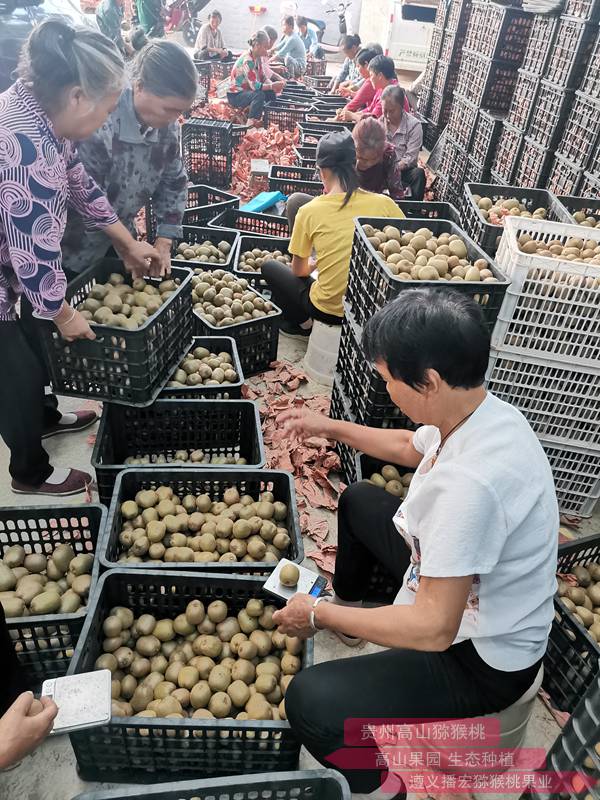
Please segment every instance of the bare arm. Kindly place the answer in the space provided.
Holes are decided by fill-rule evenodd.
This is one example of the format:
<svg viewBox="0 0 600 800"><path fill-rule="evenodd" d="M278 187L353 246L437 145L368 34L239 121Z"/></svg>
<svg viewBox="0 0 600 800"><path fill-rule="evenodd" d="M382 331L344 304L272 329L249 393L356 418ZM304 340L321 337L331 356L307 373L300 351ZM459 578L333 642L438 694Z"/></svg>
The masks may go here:
<svg viewBox="0 0 600 800"><path fill-rule="evenodd" d="M296 255L292 255L292 271L295 276L300 277L309 277L314 268L310 263L309 257L305 258Z"/></svg>
<svg viewBox="0 0 600 800"><path fill-rule="evenodd" d="M301 437L320 436L342 442L375 458L388 462L400 464L407 467L416 467L422 459L422 454L413 447L413 432L405 430L375 429L348 422L331 419L327 416L296 407L281 414L278 418L278 422L283 425L287 433L295 434Z"/></svg>

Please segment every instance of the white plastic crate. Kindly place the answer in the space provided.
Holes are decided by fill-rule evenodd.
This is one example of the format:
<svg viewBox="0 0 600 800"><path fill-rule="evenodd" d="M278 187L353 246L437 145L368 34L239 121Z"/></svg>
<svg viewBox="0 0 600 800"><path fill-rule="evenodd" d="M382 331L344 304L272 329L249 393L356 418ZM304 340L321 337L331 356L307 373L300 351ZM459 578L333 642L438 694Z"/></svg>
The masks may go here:
<svg viewBox="0 0 600 800"><path fill-rule="evenodd" d="M565 242L570 238L585 238L600 243L600 230L548 221L507 217L504 231L496 257L499 268L511 279L492 337L492 347L526 355L537 354L554 360L589 369L598 369L600 362L600 265L556 259L522 253L518 247L518 237L525 232L536 240Z"/></svg>
<svg viewBox="0 0 600 800"><path fill-rule="evenodd" d="M574 443L586 447L600 447L600 370L592 371L579 370L558 362L535 356L529 356L492 349L486 377L486 386L494 395L519 409L524 415L537 435L558 445L569 446Z"/></svg>
<svg viewBox="0 0 600 800"><path fill-rule="evenodd" d="M600 497L600 448L586 448L570 444L566 446L547 441L540 437L540 441L549 461L553 474L558 502L561 513L582 517L588 517L592 515L597 501Z"/></svg>

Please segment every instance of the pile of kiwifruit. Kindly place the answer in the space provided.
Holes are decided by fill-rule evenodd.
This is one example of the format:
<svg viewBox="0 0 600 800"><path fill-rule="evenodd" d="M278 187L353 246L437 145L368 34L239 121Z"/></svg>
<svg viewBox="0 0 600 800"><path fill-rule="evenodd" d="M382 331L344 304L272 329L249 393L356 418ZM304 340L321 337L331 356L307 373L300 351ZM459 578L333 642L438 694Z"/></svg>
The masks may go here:
<svg viewBox="0 0 600 800"><path fill-rule="evenodd" d="M233 366L233 359L229 353L223 352L216 354L203 347L197 347L188 353L173 374L172 379L168 382L167 387L178 388L201 385L206 386L214 386L237 383L240 379Z"/></svg>
<svg viewBox="0 0 600 800"><path fill-rule="evenodd" d="M563 261L570 261L594 264L600 264L600 242L592 239L588 240L576 237L569 238L564 241L551 239L547 241L534 239L527 233L522 233L518 238L518 246L521 251L530 255L534 254ZM596 288L600 283L599 279L587 278Z"/></svg>
<svg viewBox="0 0 600 800"><path fill-rule="evenodd" d="M573 213L572 215L575 220L579 225L592 228L600 227L600 216L596 216L591 214L586 214L586 212L582 210Z"/></svg>
<svg viewBox="0 0 600 800"><path fill-rule="evenodd" d="M408 491L414 472L410 471L402 473L394 466L387 464L382 467L380 471L372 474L368 480L368 482L385 490L389 493L400 498L404 498Z"/></svg>
<svg viewBox="0 0 600 800"><path fill-rule="evenodd" d="M136 330L148 321L160 308L173 293L180 283L179 279L166 279L157 286L141 278L135 278L130 285L122 274L112 273L105 284L97 283L91 289L87 297L77 308L90 324L105 325L132 330Z"/></svg>
<svg viewBox="0 0 600 800"><path fill-rule="evenodd" d="M92 554L76 554L70 544L58 544L49 556L37 553L27 553L23 546L16 544L7 549L0 563L0 600L6 617L19 617L36 615L74 613L86 604L91 584L91 575L94 559Z"/></svg>
<svg viewBox="0 0 600 800"><path fill-rule="evenodd" d="M488 197L484 197L474 194L473 199L477 206L480 214L486 222L495 225L504 225L504 219L508 216L517 216L522 218L545 219L547 216L547 209L542 207L537 208L533 211L529 211L526 205L515 198L498 199L495 201Z"/></svg>
<svg viewBox="0 0 600 800"><path fill-rule="evenodd" d="M233 274L220 270L208 271L197 271L192 280L192 295L195 311L209 324L216 327L227 327L238 323L268 316L277 313L272 304L248 288L248 282L242 278L236 278Z"/></svg>
<svg viewBox="0 0 600 800"><path fill-rule="evenodd" d="M569 574L572 580L558 580L558 593L563 603L575 619L586 628L588 633L596 642L600 642L600 564L593 562L583 566L575 566Z"/></svg>
<svg viewBox="0 0 600 800"><path fill-rule="evenodd" d="M260 272L262 265L266 260L272 259L287 265L291 265L291 257L288 253L284 253L278 249L271 251L265 249L256 248L243 252L240 257L237 269L241 271L254 272Z"/></svg>
<svg viewBox="0 0 600 800"><path fill-rule="evenodd" d="M231 250L231 243L224 241L219 242L216 246L208 239L198 244L183 242L178 245L174 259L192 262L208 263L217 265L226 263L229 254Z"/></svg>
<svg viewBox="0 0 600 800"><path fill-rule="evenodd" d="M485 259L478 259L474 262L469 261L467 248L462 239L455 234L443 233L436 237L429 228L421 228L415 231L404 231L392 225L387 225L381 231L366 223L363 229L370 243L381 255L388 270L395 276L402 280L413 280L472 281L497 282Z"/></svg>
<svg viewBox="0 0 600 800"><path fill-rule="evenodd" d="M173 454L167 453L137 454L133 456L127 456L123 462L128 465L167 464L180 464L184 463L199 464L226 465L246 465L248 461L244 458L235 454L223 455L215 454L211 455L200 449L191 450L185 449L178 449Z"/></svg>
<svg viewBox="0 0 600 800"><path fill-rule="evenodd" d="M222 600L214 600L206 607L196 598L188 604L185 611L174 618L157 619L149 613L136 618L132 611L124 607L114 607L103 623L103 653L95 662L95 669L109 669L112 674L112 715L119 717L126 716L172 718L258 720L286 720L284 699L289 683L301 668L302 640L278 632L272 619L276 606L267 605L260 599L250 599L237 614Z"/></svg>
<svg viewBox="0 0 600 800"><path fill-rule="evenodd" d="M120 504L121 530L119 536L120 562L149 562L157 564L179 562L209 563L260 562L276 563L287 554L291 539L285 524L288 512L286 504L276 500L272 492L263 492L257 500L248 494L241 495L236 487L224 490L221 500L214 500L208 494L176 496L171 487L161 486L154 490L150 489L137 492L134 500L126 500Z"/></svg>

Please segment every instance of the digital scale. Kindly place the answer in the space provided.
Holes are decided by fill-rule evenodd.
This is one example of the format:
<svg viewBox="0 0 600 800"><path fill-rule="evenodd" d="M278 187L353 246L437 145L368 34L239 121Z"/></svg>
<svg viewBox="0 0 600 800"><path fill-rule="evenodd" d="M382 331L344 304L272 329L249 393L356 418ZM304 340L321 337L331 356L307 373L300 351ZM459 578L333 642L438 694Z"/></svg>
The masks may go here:
<svg viewBox="0 0 600 800"><path fill-rule="evenodd" d="M55 719L52 734L62 734L107 724L111 718L111 672L107 669L47 680L42 684L41 696L51 697L58 707L58 713Z"/></svg>
<svg viewBox="0 0 600 800"><path fill-rule="evenodd" d="M285 558L280 560L264 585L264 589L273 595L286 601L290 600L294 595L298 592L310 595L316 598L322 595L328 594L327 589L327 582L325 578L317 574L311 570L294 563ZM299 569L299 577L297 585L293 587L285 586L280 582L279 577L282 568L291 563Z"/></svg>

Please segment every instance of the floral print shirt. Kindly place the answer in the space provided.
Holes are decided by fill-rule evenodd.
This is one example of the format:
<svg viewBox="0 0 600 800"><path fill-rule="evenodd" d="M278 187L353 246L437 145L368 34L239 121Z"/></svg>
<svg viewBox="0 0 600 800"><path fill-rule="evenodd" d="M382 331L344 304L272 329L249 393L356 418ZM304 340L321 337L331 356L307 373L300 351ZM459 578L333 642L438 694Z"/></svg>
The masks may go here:
<svg viewBox="0 0 600 800"><path fill-rule="evenodd" d="M99 230L119 220L102 190L89 176L79 158L75 145L69 140L55 136L50 120L35 98L21 82L17 82L0 96L0 320L14 320L16 316L15 306L21 294L25 293L37 315L52 319L59 313L65 294L66 278L62 268L61 240L65 226L68 206L77 209L87 229Z"/></svg>
<svg viewBox="0 0 600 800"><path fill-rule="evenodd" d="M233 67L231 74L231 82L228 91L231 93L237 93L243 91L254 91L262 89L263 84L265 79L262 59L254 60L250 52L246 52L238 58Z"/></svg>
<svg viewBox="0 0 600 800"><path fill-rule="evenodd" d="M102 127L88 139L78 144L79 154L89 173L106 192L108 198L124 225L135 235L135 217L151 197L157 225L157 236L171 239L183 236L182 221L186 206L187 190L187 176L180 156L180 124L176 122L160 129L143 129L135 113L132 89L128 87L123 91L117 107ZM110 247L110 240L100 231L86 231L81 215L75 210L69 212L67 227L63 241L64 265L69 271L79 273L104 256Z"/></svg>

